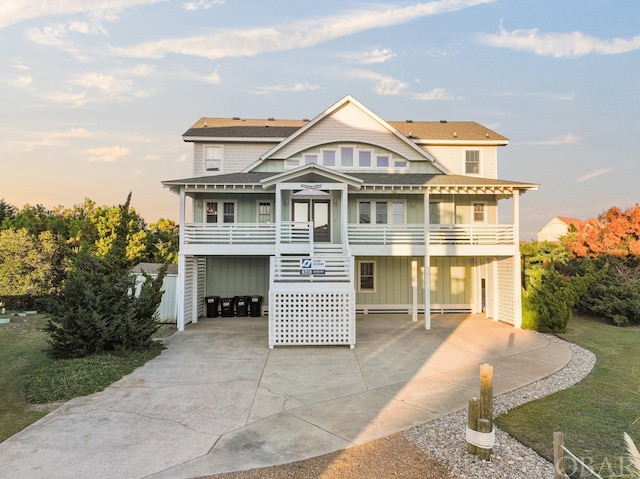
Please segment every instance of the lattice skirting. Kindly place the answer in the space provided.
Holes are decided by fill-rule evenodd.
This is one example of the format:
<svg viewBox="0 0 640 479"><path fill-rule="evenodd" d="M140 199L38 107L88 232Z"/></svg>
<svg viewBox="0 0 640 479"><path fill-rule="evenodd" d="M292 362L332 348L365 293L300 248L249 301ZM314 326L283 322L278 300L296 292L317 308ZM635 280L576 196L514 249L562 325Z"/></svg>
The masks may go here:
<svg viewBox="0 0 640 479"><path fill-rule="evenodd" d="M355 346L355 293L351 291L340 291L297 292L283 291L271 291L269 297L269 347L285 345L346 345Z"/></svg>

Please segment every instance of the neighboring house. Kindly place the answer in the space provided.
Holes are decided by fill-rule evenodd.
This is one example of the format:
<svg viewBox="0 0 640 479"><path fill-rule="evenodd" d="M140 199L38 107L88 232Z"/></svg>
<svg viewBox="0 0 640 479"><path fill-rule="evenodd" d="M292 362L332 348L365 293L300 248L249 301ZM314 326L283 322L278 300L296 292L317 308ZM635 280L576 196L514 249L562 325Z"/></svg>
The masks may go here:
<svg viewBox="0 0 640 479"><path fill-rule="evenodd" d="M537 239L539 242L546 241L554 242L559 241L560 237L566 235L571 225L575 226L575 228L579 228L583 222L582 220L576 218L562 217L556 216L549 221L537 234Z"/></svg>
<svg viewBox="0 0 640 479"><path fill-rule="evenodd" d="M508 144L508 139L474 122L384 121L349 95L311 120L200 118L182 137L194 146L193 177L162 182L180 197L180 225L178 329L205 315L205 296L263 295L263 308L268 311L269 346L296 344L355 344L355 313L400 312L424 315L425 327L430 328L430 312L485 312L488 317L520 327L521 311L519 237L519 196L538 185L497 179L497 149ZM504 198L513 200L512 216L506 224L498 224L498 202Z"/></svg>
<svg viewBox="0 0 640 479"><path fill-rule="evenodd" d="M157 321L163 323L177 323L177 310L176 293L178 266L170 263L167 268L167 272L164 278L162 289L164 292L161 302L157 310ZM163 265L162 263L139 263L132 269L132 273L136 275L137 290L135 294L138 294L141 286L146 279L143 272L155 278Z"/></svg>

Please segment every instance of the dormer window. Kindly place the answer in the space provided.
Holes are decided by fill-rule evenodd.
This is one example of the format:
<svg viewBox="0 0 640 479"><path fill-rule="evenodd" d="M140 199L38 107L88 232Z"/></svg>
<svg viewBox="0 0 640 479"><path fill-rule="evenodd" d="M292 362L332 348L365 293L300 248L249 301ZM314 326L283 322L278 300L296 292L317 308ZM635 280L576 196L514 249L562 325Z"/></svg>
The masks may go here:
<svg viewBox="0 0 640 479"><path fill-rule="evenodd" d="M465 174L480 174L480 150L465 150Z"/></svg>
<svg viewBox="0 0 640 479"><path fill-rule="evenodd" d="M223 150L223 146L205 146L204 151L205 169L208 171L222 171Z"/></svg>

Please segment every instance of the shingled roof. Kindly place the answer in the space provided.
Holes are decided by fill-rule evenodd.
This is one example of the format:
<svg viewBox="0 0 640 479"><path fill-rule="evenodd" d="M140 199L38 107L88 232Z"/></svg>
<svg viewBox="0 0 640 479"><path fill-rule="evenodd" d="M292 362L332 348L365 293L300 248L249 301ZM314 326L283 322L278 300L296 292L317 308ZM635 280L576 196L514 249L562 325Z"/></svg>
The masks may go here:
<svg viewBox="0 0 640 479"><path fill-rule="evenodd" d="M306 124L310 120L283 120L271 118L256 119L232 118L220 118L202 117L184 133L183 137L187 142L189 138L286 138L290 136ZM473 121L389 121L390 125L403 135L414 141L477 141L508 142L507 138Z"/></svg>

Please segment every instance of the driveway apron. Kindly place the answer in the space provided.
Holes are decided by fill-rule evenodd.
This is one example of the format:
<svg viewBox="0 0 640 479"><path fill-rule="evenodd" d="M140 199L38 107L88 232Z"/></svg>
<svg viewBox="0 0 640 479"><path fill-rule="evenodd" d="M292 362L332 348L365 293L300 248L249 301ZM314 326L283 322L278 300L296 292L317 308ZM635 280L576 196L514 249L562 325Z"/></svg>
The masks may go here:
<svg viewBox="0 0 640 479"><path fill-rule="evenodd" d="M550 342L546 336L471 315L433 315L431 331L404 315L368 315L357 317L357 348L325 346L267 348L267 318L206 318L165 340L166 348L161 355L98 394L74 399L0 444L0 477L19 479L90 477L109 479L178 479L287 463L343 449L422 424L465 407L469 397L479 395L479 366L485 362L494 365L494 393L498 395L516 389L561 370L573 355L567 343Z"/></svg>

